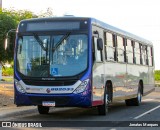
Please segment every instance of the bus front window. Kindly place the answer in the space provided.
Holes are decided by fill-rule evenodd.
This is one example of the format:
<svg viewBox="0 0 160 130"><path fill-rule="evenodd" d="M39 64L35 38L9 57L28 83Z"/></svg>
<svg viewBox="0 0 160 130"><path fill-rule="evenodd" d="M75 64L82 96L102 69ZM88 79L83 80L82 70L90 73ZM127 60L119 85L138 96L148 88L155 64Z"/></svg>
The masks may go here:
<svg viewBox="0 0 160 130"><path fill-rule="evenodd" d="M88 50L88 42L87 35L83 34L78 34L74 35L69 34L65 35L56 35L50 36L52 35L44 36L40 35L21 36L18 41L17 52L17 70L22 74L26 76L35 77L56 77L73 76L78 74L82 72L87 68Z"/></svg>

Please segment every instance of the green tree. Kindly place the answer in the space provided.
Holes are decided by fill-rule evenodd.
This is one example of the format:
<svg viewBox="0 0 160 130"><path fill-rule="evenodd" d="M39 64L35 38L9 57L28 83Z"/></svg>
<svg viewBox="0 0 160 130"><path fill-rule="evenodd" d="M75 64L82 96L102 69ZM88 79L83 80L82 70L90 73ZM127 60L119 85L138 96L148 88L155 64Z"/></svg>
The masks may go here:
<svg viewBox="0 0 160 130"><path fill-rule="evenodd" d="M54 16L53 11L53 9L49 7L50 8L47 8L45 12L41 12L41 14L37 17L41 18L39 17L53 17Z"/></svg>
<svg viewBox="0 0 160 130"><path fill-rule="evenodd" d="M9 15L5 12L2 12L2 10L0 10L0 61L4 62L13 60L13 49L8 49L6 52L4 49L4 41L6 37L6 32L7 34L8 30L15 28L16 28L17 24L16 26L16 21ZM12 44L14 43L15 35L11 34L10 37L10 43ZM12 48L14 47L12 46L11 46Z"/></svg>
<svg viewBox="0 0 160 130"><path fill-rule="evenodd" d="M6 36L7 32L11 29L16 29L18 25L19 22L24 19L28 19L38 17L31 12L26 10L16 10L18 11L11 9L12 10L8 10L4 9L6 10L0 10L0 61L2 62L6 62L6 61L10 62L13 61L14 46L15 38L15 33L9 33L9 42L10 46L5 52L4 47L4 43Z"/></svg>
<svg viewBox="0 0 160 130"><path fill-rule="evenodd" d="M13 61L14 46L15 38L15 33L9 33L9 40L10 48L8 48L6 52L4 49L4 43L6 36L7 32L11 29L16 29L18 25L18 24L21 20L33 18L42 17L48 17L53 16L53 12L51 8L47 8L47 11L43 13L42 13L38 16L31 12L32 11L24 10L17 10L11 9L9 10L3 9L3 12L0 8L0 62L4 62L8 61L9 62Z"/></svg>

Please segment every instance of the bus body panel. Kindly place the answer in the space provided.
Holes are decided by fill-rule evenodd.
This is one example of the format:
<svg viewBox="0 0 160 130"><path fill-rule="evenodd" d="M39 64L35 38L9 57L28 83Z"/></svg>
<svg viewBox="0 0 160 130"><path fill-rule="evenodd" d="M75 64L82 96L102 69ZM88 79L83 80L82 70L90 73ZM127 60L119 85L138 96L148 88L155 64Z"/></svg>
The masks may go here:
<svg viewBox="0 0 160 130"><path fill-rule="evenodd" d="M102 63L96 63L96 65L95 63L93 67L92 78L92 84L93 96L93 100L92 98L93 102L93 106L97 105L101 105L103 103L104 93L104 64Z"/></svg>
<svg viewBox="0 0 160 130"><path fill-rule="evenodd" d="M51 94L47 95L49 94L22 94L18 92L15 93L17 93L16 96L16 104L17 106L32 105L42 105L42 102L45 101L51 102L51 101L55 102L55 107L65 107L63 106L70 107L91 107L91 103L92 103L90 99L91 99L91 93L87 93L87 97L86 95L85 97L86 92L85 94L58 94L60 95ZM15 91L17 91L16 89Z"/></svg>

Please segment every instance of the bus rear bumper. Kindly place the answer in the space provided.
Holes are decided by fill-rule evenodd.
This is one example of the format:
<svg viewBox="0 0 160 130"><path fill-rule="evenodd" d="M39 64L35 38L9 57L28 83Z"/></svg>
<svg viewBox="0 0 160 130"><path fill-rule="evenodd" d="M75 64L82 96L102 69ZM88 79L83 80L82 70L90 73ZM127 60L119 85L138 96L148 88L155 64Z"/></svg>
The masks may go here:
<svg viewBox="0 0 160 130"><path fill-rule="evenodd" d="M62 94L64 95L56 94L26 94L18 93L17 95L16 93L15 100L15 104L18 106L23 106L38 105L42 105L42 102L45 101L54 101L55 103L55 107L65 107L63 106L68 107L90 107L92 106L91 93L85 94L87 95L79 94Z"/></svg>

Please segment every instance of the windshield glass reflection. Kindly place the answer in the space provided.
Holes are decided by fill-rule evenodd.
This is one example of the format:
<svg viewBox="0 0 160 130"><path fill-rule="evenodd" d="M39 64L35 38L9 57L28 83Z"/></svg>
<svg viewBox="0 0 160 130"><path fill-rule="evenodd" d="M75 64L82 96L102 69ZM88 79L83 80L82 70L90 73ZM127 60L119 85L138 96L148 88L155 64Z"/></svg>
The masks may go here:
<svg viewBox="0 0 160 130"><path fill-rule="evenodd" d="M46 36L38 35L36 34L28 36L23 36L19 37L17 51L17 68L19 72L26 76L35 77L56 77L73 76L78 74L82 72L87 68L88 46L88 42L87 35L83 34L78 34L74 35L69 33L64 34L66 35L57 35L49 36L51 35Z"/></svg>

